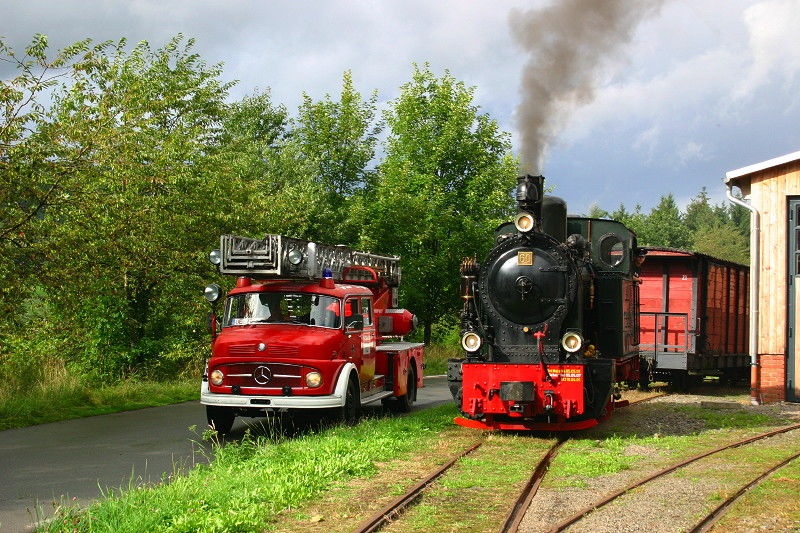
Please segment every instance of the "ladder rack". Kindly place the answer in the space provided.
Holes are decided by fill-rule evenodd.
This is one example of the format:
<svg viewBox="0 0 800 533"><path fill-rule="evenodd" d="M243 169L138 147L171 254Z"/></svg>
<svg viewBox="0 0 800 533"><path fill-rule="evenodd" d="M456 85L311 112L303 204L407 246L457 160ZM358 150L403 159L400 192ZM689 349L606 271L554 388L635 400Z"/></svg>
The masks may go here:
<svg viewBox="0 0 800 533"><path fill-rule="evenodd" d="M268 234L262 239L256 239L231 235L222 235L220 241L221 261L219 265L220 272L224 274L241 275L265 279L316 279L322 277L323 269L330 269L335 280L342 280L345 268L360 266L373 268L391 286L398 286L401 278L399 257L380 255L357 251L341 245L326 245L275 234Z"/></svg>

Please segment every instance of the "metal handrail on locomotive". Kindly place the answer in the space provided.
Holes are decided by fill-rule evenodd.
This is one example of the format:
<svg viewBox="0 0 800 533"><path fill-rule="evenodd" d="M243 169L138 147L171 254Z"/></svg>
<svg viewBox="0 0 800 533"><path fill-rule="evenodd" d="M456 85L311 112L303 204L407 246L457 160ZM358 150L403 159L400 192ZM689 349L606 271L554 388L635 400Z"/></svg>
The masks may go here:
<svg viewBox="0 0 800 533"><path fill-rule="evenodd" d="M608 418L615 408L623 405L616 383L625 381L634 386L646 376L640 370L638 310L637 247L635 234L618 221L568 216L564 200L544 194L544 177L527 175L519 177L516 195L519 211L513 222L504 223L495 230L495 244L482 264L467 258L461 264L463 309L461 313L463 358L448 361L448 384L463 416L454 420L459 425L480 429L557 431L586 429Z"/></svg>
<svg viewBox="0 0 800 533"><path fill-rule="evenodd" d="M374 254L272 234L260 239L222 234L219 249L211 252L210 260L224 274L238 277L225 299L221 317L216 316L223 289L214 283L206 287L205 296L212 306L212 344L201 386L201 403L206 405L208 423L222 434L230 432L236 416L263 416L272 412L300 412L334 416L349 422L358 419L362 405L380 401L398 411L409 411L423 382L424 354L422 344L405 342L402 338L414 329L417 319L410 311L397 308L397 289L401 281L400 258Z"/></svg>

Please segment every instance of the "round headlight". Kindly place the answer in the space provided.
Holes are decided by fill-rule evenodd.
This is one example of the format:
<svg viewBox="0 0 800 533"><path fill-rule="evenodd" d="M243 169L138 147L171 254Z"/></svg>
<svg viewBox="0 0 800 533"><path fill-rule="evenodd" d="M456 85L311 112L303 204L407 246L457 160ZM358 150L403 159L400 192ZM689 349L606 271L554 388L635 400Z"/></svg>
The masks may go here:
<svg viewBox="0 0 800 533"><path fill-rule="evenodd" d="M477 333L471 332L466 332L462 337L461 344L463 349L468 352L476 352L481 346L482 342L481 338Z"/></svg>
<svg viewBox="0 0 800 533"><path fill-rule="evenodd" d="M208 378L213 385L218 386L222 384L224 379L224 375L221 370L215 369L217 370L212 371Z"/></svg>
<svg viewBox="0 0 800 533"><path fill-rule="evenodd" d="M213 250L209 253L209 260L212 264L216 265L220 265L221 264L222 256L221 251L217 249Z"/></svg>
<svg viewBox="0 0 800 533"><path fill-rule="evenodd" d="M523 233L527 233L533 229L535 224L533 216L528 213L525 212L518 214L515 220L515 226L517 230Z"/></svg>
<svg viewBox="0 0 800 533"><path fill-rule="evenodd" d="M210 284L205 288L204 293L204 297L211 303L218 301L221 295L221 289L219 285L215 284Z"/></svg>
<svg viewBox="0 0 800 533"><path fill-rule="evenodd" d="M319 372L313 371L314 372L309 372L306 376L305 380L308 387L312 388L316 388L322 385L322 377Z"/></svg>
<svg viewBox="0 0 800 533"><path fill-rule="evenodd" d="M303 256L302 252L296 249L291 249L288 253L287 257L289 262L293 265L297 265L301 263Z"/></svg>
<svg viewBox="0 0 800 533"><path fill-rule="evenodd" d="M583 340L581 336L576 332L567 332L562 339L562 346L564 350L570 353L576 352L581 349L583 344Z"/></svg>

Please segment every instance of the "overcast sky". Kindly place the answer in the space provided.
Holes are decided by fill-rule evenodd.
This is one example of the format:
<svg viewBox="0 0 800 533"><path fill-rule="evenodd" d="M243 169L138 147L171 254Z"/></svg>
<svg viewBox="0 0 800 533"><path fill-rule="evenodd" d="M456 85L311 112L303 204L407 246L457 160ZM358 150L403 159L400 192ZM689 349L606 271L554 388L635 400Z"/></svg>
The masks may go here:
<svg viewBox="0 0 800 533"><path fill-rule="evenodd" d="M638 204L647 211L670 192L682 206L705 186L716 204L724 201L724 172L800 150L800 0L329 0L126 0L0 0L0 36L20 51L36 32L47 35L53 51L86 37L99 41L125 37L132 43L145 40L156 50L179 32L196 40L196 50L208 64L223 63L225 80L239 80L230 97L234 99L269 88L274 101L295 112L304 91L314 98L339 94L343 71L350 70L357 88L366 95L377 89L381 103L396 99L401 85L410 81L413 63L428 63L438 76L447 71L475 90L475 103L512 135L515 152L523 155L524 117L530 110L544 110L545 131L537 166L574 213L585 213L593 203L611 212L623 202L630 211ZM521 89L525 71L535 80L562 84L552 103ZM600 34L582 31L581 13L566 8L619 5L615 20L588 18L588 27ZM555 53L555 63L542 62L542 56L562 38L582 44L570 57ZM558 73L564 65L574 70L565 77ZM643 9L634 16L626 12L629 6Z"/></svg>

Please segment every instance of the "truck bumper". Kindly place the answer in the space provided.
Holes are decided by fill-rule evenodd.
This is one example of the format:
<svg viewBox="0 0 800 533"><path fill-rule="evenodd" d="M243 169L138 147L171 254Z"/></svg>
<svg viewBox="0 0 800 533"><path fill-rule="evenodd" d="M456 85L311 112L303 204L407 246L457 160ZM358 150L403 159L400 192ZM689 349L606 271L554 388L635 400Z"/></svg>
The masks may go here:
<svg viewBox="0 0 800 533"><path fill-rule="evenodd" d="M343 403L343 395L336 394L321 396L250 396L212 393L208 389L207 383L203 382L201 388L201 404L212 406L257 409L320 409L341 407Z"/></svg>

